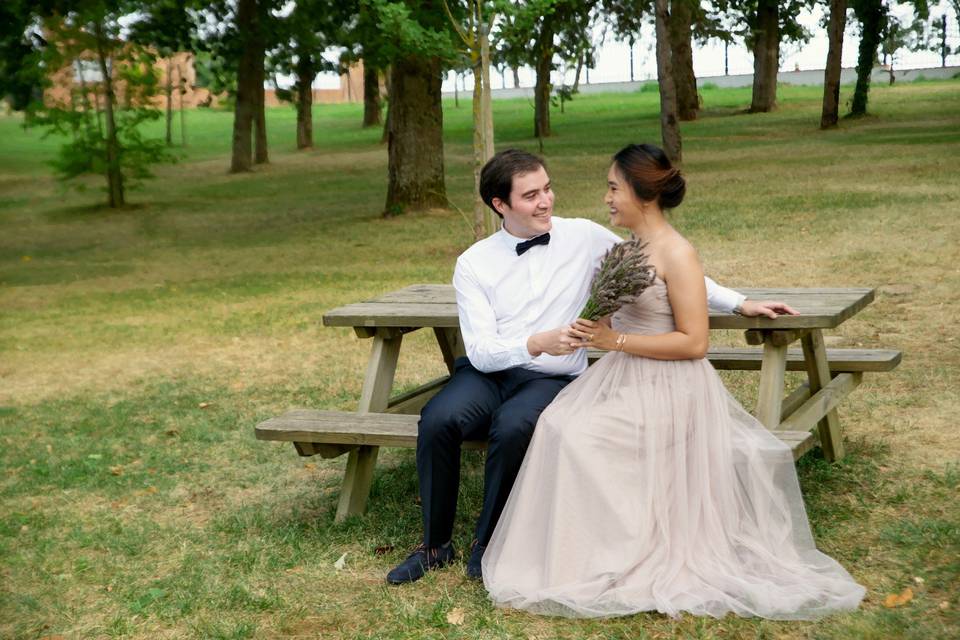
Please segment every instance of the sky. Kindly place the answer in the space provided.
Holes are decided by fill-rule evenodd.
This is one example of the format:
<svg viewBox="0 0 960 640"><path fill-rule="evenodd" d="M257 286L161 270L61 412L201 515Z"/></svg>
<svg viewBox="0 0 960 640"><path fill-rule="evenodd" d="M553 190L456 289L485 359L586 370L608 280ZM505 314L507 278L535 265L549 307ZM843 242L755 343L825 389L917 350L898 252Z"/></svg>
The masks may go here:
<svg viewBox="0 0 960 640"><path fill-rule="evenodd" d="M828 46L827 33L819 25L823 11L818 7L813 12L804 14L800 20L814 35L808 43L790 43L781 45L781 71L824 69ZM599 47L595 66L589 73L591 83L629 81L630 49L629 44L614 41L608 33L605 42ZM633 49L635 80L656 79L656 67L653 28L647 26ZM724 48L722 43L714 41L702 47L695 44L693 57L695 75L700 78L724 74ZM894 63L895 68L912 68L939 67L941 63L939 52L910 52L905 50L898 53ZM730 74L752 74L753 62L752 53L741 43L736 43L728 48L728 65ZM960 31L957 26L956 15L945 0L938 2L930 1L930 16L937 19L946 13L948 22L948 42L955 48L960 47ZM856 26L849 17L844 40L842 66L855 67L859 40ZM314 84L315 88L334 88L339 86L339 77L332 73L319 75ZM491 69L491 83L493 88L512 87L512 73L507 71L506 85L498 72ZM524 68L519 73L521 86L531 87L536 80L532 69ZM454 77L451 72L444 80L443 91L454 91ZM895 13L908 22L911 15L909 7L897 7ZM466 90L472 90L472 80L468 74L461 80L460 87ZM564 73L561 68L553 73L553 84L562 84ZM947 57L947 64L960 65L960 54ZM571 68L566 75L566 83L572 84L574 72ZM329 52L331 56L335 59L337 53ZM596 40L602 35L598 31Z"/></svg>

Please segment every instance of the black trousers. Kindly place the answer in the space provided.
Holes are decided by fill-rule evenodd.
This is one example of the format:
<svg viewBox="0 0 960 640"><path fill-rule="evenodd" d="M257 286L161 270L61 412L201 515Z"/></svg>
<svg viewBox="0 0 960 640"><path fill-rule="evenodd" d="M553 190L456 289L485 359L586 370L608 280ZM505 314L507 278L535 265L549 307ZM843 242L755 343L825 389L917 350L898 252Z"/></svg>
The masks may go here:
<svg viewBox="0 0 960 640"><path fill-rule="evenodd" d="M488 440L483 504L476 530L476 539L484 546L489 541L521 465L540 413L574 377L550 375L518 368L491 373L480 372L472 366L467 358L457 358L455 372L447 386L431 399L421 412L416 457L425 530L424 543L429 547L440 546L451 539L456 511L460 474L461 445L464 440Z"/></svg>

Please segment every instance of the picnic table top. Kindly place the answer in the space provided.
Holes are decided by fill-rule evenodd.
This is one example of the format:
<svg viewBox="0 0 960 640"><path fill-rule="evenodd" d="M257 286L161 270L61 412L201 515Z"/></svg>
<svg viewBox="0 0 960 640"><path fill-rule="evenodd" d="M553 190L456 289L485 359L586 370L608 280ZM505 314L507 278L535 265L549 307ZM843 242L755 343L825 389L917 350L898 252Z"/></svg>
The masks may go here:
<svg viewBox="0 0 960 640"><path fill-rule="evenodd" d="M871 288L735 288L750 299L771 299L785 302L800 312L799 316L782 316L774 320L763 317L748 318L726 313L710 312L710 329L768 329L785 330L834 328L856 314L874 300L875 291ZM328 326L378 328L439 327L459 327L459 322L454 290L450 284L414 284L369 300L339 307L324 314L323 323Z"/></svg>

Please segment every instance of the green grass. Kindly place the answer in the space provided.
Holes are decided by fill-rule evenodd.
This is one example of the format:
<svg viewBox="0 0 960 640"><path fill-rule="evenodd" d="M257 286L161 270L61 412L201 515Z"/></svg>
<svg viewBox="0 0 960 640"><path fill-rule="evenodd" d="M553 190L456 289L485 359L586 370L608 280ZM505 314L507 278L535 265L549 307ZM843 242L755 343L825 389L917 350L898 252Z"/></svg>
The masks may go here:
<svg viewBox="0 0 960 640"><path fill-rule="evenodd" d="M849 455L836 465L810 454L798 466L815 539L869 590L858 612L809 623L639 615L616 620L557 620L495 609L459 565L404 588L387 588L382 577L419 540L420 520L413 455L407 450L382 450L367 514L336 525L333 518L344 460L299 459L290 446L253 440L254 424L291 406L354 409L370 345L347 331L319 326L323 311L412 283L449 281L456 256L471 243L470 225L455 210L438 210L381 219L386 190L386 154L377 129L361 129L358 104L315 107L316 150L295 152L293 109L268 111L271 163L246 176L227 174L232 114L202 109L188 114L189 146L130 197L131 207L115 213L102 207L101 179L85 178L82 193L55 182L47 165L60 142L21 127L18 117L0 119L0 637L261 638L952 638L960 635L960 441L956 437L960 343L957 339L960 229L955 214L960 198L960 80L873 87L869 117L843 121L835 132L818 131L820 90L782 86L778 111L748 116L749 90L705 87L702 118L682 126L689 200L673 214L676 226L696 244L709 274L731 286L878 286L875 303L829 336L832 345L902 348L904 363L893 373L869 375L840 410ZM606 220L601 201L609 156L628 141L659 140L656 91L578 97L552 116L556 135L543 141L561 215ZM449 200L469 212L473 185L470 112L445 102L445 158ZM406 335L396 385L406 389L444 371L430 335ZM528 100L496 101L497 145L537 150ZM482 455L470 452L465 459L455 543L468 546L482 491ZM756 397L756 374L723 374L733 393L745 403ZM886 609L883 598L911 586L915 598L903 607ZM714 340L740 344L740 334L717 332ZM446 622L453 609L465 611L464 625ZM345 553L345 569L333 565Z"/></svg>

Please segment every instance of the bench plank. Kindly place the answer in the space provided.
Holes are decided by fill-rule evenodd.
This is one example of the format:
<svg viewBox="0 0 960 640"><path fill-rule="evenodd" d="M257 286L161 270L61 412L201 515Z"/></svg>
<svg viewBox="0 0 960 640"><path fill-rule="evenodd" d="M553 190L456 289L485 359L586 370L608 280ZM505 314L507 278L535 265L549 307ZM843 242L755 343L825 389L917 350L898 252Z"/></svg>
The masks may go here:
<svg viewBox="0 0 960 640"><path fill-rule="evenodd" d="M842 373L834 378L811 397L780 425L784 430L803 430L812 428L839 405L843 398L859 385L862 379L862 373ZM839 438L839 434L830 434L831 437Z"/></svg>
<svg viewBox="0 0 960 640"><path fill-rule="evenodd" d="M903 355L899 350L838 348L826 350L829 366L832 373L854 372L881 372L894 370L900 363ZM737 347L718 347L710 347L707 357L717 370L760 370L762 361L762 349ZM806 371L803 352L800 347L787 350L787 371ZM592 362L606 354L605 350L589 349L587 358Z"/></svg>
<svg viewBox="0 0 960 640"><path fill-rule="evenodd" d="M368 413L361 414L352 412L299 409L292 410L281 416L269 419L256 426L256 439L274 441L291 441L297 443L321 443L337 445L385 446L415 448L419 417L415 415ZM793 430L780 430L772 432L792 448L795 460L817 444L816 433ZM464 449L483 450L487 447L485 441L469 441L464 443Z"/></svg>

